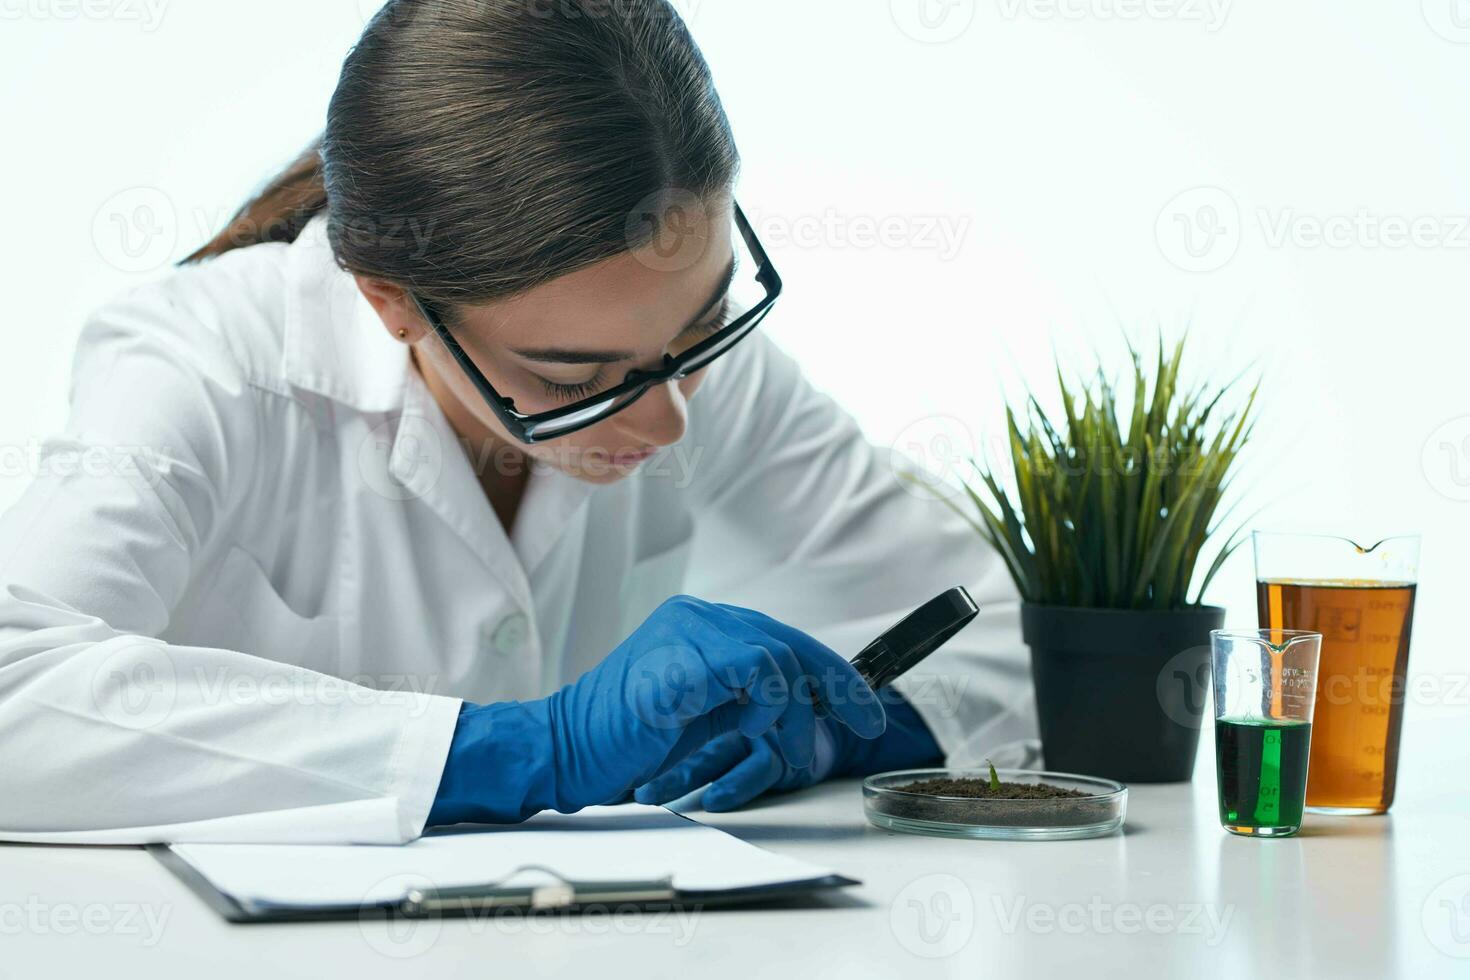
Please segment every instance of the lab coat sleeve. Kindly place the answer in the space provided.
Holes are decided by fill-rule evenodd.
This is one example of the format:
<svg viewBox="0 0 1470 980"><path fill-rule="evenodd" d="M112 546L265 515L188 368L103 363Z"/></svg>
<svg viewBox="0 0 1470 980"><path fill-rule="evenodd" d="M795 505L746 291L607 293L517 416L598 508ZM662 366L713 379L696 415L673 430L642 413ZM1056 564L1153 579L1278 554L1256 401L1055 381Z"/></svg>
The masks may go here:
<svg viewBox="0 0 1470 980"><path fill-rule="evenodd" d="M225 342L155 288L144 287L108 305L84 326L73 366L70 417L64 433L42 444L33 481L0 525L0 839L87 843L139 843L156 841L312 842L400 842L420 834L436 790L460 703L457 699L372 690L308 670L224 649L171 645L158 639L194 575L199 551L228 522L237 497L272 464L271 446L259 444L261 392L252 389Z"/></svg>
<svg viewBox="0 0 1470 980"><path fill-rule="evenodd" d="M1000 558L960 516L926 491L902 485L894 472L897 458L867 441L852 417L805 379L796 361L759 332L709 370L713 373L691 407L691 485L698 519L688 587L693 594L756 608L809 632L848 658L917 606L950 587L964 584L982 610L976 620L894 685L920 713L952 765L970 765L989 757L999 765L1032 765L1040 758L1029 666L1019 632L1019 599Z"/></svg>

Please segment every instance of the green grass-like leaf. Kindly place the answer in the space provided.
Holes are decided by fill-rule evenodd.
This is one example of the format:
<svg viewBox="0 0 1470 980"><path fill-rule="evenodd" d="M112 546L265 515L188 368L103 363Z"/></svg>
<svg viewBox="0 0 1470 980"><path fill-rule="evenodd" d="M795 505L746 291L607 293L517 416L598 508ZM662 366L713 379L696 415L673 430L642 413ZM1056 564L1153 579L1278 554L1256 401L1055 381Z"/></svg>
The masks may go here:
<svg viewBox="0 0 1470 980"><path fill-rule="evenodd" d="M1169 348L1161 336L1151 367L1130 343L1131 378L1115 387L1099 362L1091 381L1070 382L1059 367L1056 376L1065 416L1056 426L1033 396L1026 399L1022 410L1007 407L1010 489L996 470L972 459L977 481L964 483L973 516L959 503L949 502L1001 556L1026 602L1095 608L1176 609L1199 604L1211 580L1242 541L1239 528L1229 535L1205 571L1194 600L1187 593L1209 543L1229 517L1216 518L1237 460L1252 432L1259 382L1253 385L1240 408L1229 412L1226 397L1244 381L1241 375L1220 386L1185 387L1180 381L1186 350L1185 337ZM1132 397L1128 417L1120 419L1117 389Z"/></svg>

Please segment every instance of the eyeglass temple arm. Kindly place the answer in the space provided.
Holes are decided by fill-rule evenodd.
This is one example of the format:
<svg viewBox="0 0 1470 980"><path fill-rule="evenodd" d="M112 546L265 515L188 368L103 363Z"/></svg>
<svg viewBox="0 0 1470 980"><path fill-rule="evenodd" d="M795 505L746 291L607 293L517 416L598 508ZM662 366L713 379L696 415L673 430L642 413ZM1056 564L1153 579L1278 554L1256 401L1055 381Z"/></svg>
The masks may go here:
<svg viewBox="0 0 1470 980"><path fill-rule="evenodd" d="M465 351L444 324L441 317L435 312L419 297L410 293L412 299L421 314L483 397L489 400L498 402L508 410L515 411L513 400L494 391Z"/></svg>

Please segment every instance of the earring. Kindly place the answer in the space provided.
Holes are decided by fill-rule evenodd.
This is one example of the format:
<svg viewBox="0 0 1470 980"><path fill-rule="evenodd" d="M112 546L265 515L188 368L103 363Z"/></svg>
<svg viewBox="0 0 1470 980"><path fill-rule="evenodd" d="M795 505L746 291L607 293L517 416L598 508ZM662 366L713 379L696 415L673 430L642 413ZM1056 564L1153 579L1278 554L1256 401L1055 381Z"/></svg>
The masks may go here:
<svg viewBox="0 0 1470 980"><path fill-rule="evenodd" d="M400 328L397 332L397 336L400 340L404 340L408 337L408 332L406 328Z"/></svg>

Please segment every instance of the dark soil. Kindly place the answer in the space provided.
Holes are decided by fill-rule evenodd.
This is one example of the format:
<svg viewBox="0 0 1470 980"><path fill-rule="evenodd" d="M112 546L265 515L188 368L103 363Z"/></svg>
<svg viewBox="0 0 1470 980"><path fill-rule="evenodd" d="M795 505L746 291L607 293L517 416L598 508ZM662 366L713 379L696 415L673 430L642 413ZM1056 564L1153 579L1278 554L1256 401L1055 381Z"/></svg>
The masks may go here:
<svg viewBox="0 0 1470 980"><path fill-rule="evenodd" d="M1100 796L1048 784L1023 784L1002 782L998 791L992 790L986 778L961 779L934 778L915 781L892 788L898 793L883 798L874 805L877 810L890 816L962 825L1031 828L1061 828L1090 826L1107 822L1111 817L1112 804Z"/></svg>
<svg viewBox="0 0 1470 980"><path fill-rule="evenodd" d="M1090 794L1044 783L1035 784L1000 782L998 789L993 789L988 780L977 778L960 779L930 778L892 787L897 791L930 795L974 799L1018 800L1084 798Z"/></svg>

